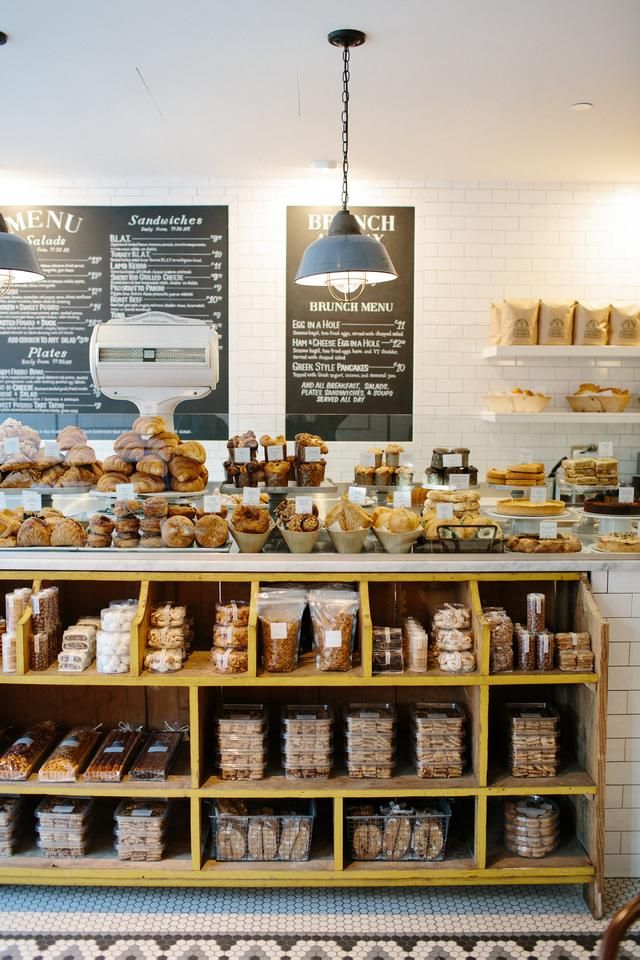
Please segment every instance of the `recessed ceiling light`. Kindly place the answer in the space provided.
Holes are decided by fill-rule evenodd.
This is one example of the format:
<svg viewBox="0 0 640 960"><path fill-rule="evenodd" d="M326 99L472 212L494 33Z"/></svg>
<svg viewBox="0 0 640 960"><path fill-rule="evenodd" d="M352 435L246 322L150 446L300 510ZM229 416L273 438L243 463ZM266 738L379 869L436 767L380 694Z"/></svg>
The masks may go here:
<svg viewBox="0 0 640 960"><path fill-rule="evenodd" d="M571 105L571 109L577 112L585 112L591 110L593 107L593 102L584 101L582 102L576 102Z"/></svg>
<svg viewBox="0 0 640 960"><path fill-rule="evenodd" d="M3 45L7 43L8 39L8 38L7 34L1 31L0 32L0 45Z"/></svg>
<svg viewBox="0 0 640 960"><path fill-rule="evenodd" d="M337 161L334 160L322 159L312 161L310 165L312 169L319 170L332 170L337 168Z"/></svg>

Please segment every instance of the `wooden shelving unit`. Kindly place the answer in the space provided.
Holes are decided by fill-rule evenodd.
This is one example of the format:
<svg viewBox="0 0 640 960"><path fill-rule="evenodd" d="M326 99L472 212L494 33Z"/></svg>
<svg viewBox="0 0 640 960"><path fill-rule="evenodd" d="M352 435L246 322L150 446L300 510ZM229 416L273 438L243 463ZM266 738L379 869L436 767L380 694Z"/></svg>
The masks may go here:
<svg viewBox="0 0 640 960"><path fill-rule="evenodd" d="M42 674L29 671L30 612L24 614L18 629L18 673L1 675L0 721L21 723L52 718L65 726L102 721L107 727L124 719L157 728L166 720L190 724L191 736L166 783L123 782L119 784L40 784L35 776L24 782L0 782L0 792L40 797L76 794L100 798L107 815L120 797L174 797L178 831L166 858L158 863L119 862L108 836L87 859L55 861L42 857L29 838L15 856L0 861L4 883L212 886L358 886L582 883L593 914L601 913L604 831L604 765L608 633L583 574L575 573L321 573L311 574L209 573L187 574L85 573L53 570L35 575L27 571L0 572L1 587L55 583L60 587L63 622L68 623L82 613L97 613L111 598L137 597L138 610L131 634L131 673L117 676L97 674L94 668L78 675L59 674L54 666ZM221 701L270 704L274 727L283 703L328 702L336 707L335 742L341 741L340 707L347 702L394 701L399 713L399 764L392 780L351 780L343 769L338 749L333 777L326 781L292 781L282 776L276 747L271 748L272 765L263 781L220 782L213 763L213 714ZM256 600L261 583L284 579L305 582L347 582L356 585L360 595L356 665L346 673L321 673L310 654L292 674L267 674L260 665ZM319 811L311 857L307 863L218 863L209 859L207 801L217 797L315 798ZM455 808L446 859L436 863L353 862L345 842L345 802L365 798L447 797ZM489 628L482 615L482 603L498 599L519 617L531 588L545 592L549 619L559 629L590 630L597 665L594 673L489 674ZM426 619L445 600L463 601L472 607L478 667L472 674L372 675L372 624L398 625L410 614ZM559 776L548 780L513 779L506 768L500 710L505 701L550 699L562 713L566 749ZM417 779L408 759L408 705L420 699L455 700L465 703L468 719L468 770L457 780ZM503 797L532 793L555 796L562 805L563 841L558 851L540 861L513 857L501 847L500 814ZM196 646L182 672L168 675L151 674L143 668L146 629L152 603L174 599L188 604L195 614ZM233 598L251 600L249 672L243 676L214 675L208 654L215 601Z"/></svg>
<svg viewBox="0 0 640 960"><path fill-rule="evenodd" d="M545 346L541 345L523 346L504 346L492 345L483 348L482 355L484 359L510 360L515 359L527 360L536 359L550 359L555 358L598 361L614 359L640 359L640 347L628 346Z"/></svg>

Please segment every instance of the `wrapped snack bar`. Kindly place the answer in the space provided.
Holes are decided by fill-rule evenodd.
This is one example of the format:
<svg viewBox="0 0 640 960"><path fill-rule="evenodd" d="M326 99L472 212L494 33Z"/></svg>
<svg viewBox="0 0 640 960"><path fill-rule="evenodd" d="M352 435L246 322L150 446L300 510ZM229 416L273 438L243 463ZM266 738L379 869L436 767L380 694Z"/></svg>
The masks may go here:
<svg viewBox="0 0 640 960"><path fill-rule="evenodd" d="M57 725L49 720L34 725L17 738L5 753L0 756L0 780L27 780L53 745L59 734Z"/></svg>
<svg viewBox="0 0 640 960"><path fill-rule="evenodd" d="M183 731L162 730L151 732L147 737L144 745L129 773L131 779L145 781L164 781L168 776L183 738Z"/></svg>
<svg viewBox="0 0 640 960"><path fill-rule="evenodd" d="M99 741L101 736L98 728L89 726L80 726L72 729L57 746L41 767L38 774L39 782L75 782Z"/></svg>
<svg viewBox="0 0 640 960"><path fill-rule="evenodd" d="M142 743L143 735L139 730L131 730L124 725L120 728L111 730L90 763L85 772L84 779L90 781L97 781L116 782L121 781Z"/></svg>

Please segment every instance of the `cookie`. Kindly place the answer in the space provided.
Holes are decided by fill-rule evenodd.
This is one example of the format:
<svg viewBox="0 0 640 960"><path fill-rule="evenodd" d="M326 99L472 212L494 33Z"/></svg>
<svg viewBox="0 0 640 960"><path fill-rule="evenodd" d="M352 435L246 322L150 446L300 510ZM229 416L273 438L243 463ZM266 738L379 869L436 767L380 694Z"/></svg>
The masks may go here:
<svg viewBox="0 0 640 960"><path fill-rule="evenodd" d="M379 856L382 850L382 834L380 829L376 824L370 823L364 823L356 826L354 830L352 844L354 856L358 859L363 860L374 860Z"/></svg>

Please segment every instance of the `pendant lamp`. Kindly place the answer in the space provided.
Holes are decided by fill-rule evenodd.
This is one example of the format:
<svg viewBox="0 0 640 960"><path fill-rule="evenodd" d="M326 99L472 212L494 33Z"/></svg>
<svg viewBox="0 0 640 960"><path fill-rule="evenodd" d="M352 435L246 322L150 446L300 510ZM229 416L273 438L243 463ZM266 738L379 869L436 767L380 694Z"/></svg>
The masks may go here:
<svg viewBox="0 0 640 960"><path fill-rule="evenodd" d="M397 278L397 273L383 244L376 238L364 235L355 217L348 209L348 171L350 48L364 44L366 38L363 32L351 29L342 29L331 32L328 36L329 43L343 48L343 72L342 109L341 113L343 162L342 208L333 218L327 236L320 238L308 246L304 252L295 279L296 284L312 286L326 286L335 300L346 302L357 300L367 285L389 281Z"/></svg>
<svg viewBox="0 0 640 960"><path fill-rule="evenodd" d="M45 278L32 245L17 234L10 233L4 218L0 212L0 297L9 292L13 285L39 281Z"/></svg>

